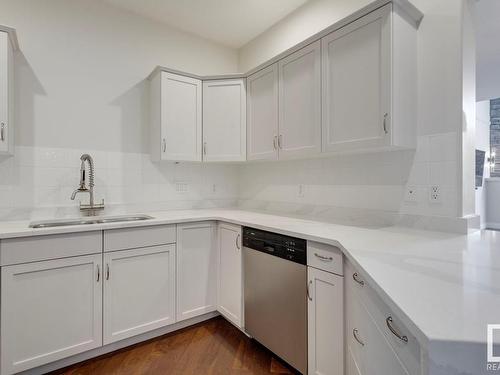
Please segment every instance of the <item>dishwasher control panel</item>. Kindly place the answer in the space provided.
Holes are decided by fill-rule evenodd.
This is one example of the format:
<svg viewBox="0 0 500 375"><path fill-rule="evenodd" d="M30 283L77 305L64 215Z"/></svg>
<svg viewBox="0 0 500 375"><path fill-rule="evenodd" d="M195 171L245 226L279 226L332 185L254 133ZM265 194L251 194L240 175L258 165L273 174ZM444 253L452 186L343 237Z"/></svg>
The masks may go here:
<svg viewBox="0 0 500 375"><path fill-rule="evenodd" d="M243 246L248 248L266 253L294 262L305 265L307 264L307 242L306 240L270 232L252 228L244 227L243 230Z"/></svg>

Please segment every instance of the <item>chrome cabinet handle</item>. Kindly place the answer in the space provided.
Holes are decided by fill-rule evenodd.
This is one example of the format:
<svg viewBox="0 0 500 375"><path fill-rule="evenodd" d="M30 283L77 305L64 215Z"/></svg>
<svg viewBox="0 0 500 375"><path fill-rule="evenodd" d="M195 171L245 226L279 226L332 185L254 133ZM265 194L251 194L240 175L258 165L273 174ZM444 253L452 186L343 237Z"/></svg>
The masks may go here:
<svg viewBox="0 0 500 375"><path fill-rule="evenodd" d="M106 280L109 280L110 274L110 269L109 264L106 264Z"/></svg>
<svg viewBox="0 0 500 375"><path fill-rule="evenodd" d="M315 256L321 260L324 261L328 262L333 261L333 257L328 257L320 255L321 254L314 253Z"/></svg>
<svg viewBox="0 0 500 375"><path fill-rule="evenodd" d="M277 148L277 136L274 136L273 139L273 147L275 151Z"/></svg>
<svg viewBox="0 0 500 375"><path fill-rule="evenodd" d="M388 134L387 123L388 113L385 113L383 119L383 129L385 134Z"/></svg>
<svg viewBox="0 0 500 375"><path fill-rule="evenodd" d="M238 234L235 240L235 243L238 250L242 249L241 248L239 244L239 240L241 236L242 235Z"/></svg>
<svg viewBox="0 0 500 375"><path fill-rule="evenodd" d="M166 150L166 140L164 137L162 143L163 141L163 151L165 154Z"/></svg>
<svg viewBox="0 0 500 375"><path fill-rule="evenodd" d="M100 280L100 267L98 263L97 266L97 280L95 281L99 282Z"/></svg>
<svg viewBox="0 0 500 375"><path fill-rule="evenodd" d="M352 277L354 281L355 281L359 284L363 286L365 285L365 282L363 280L359 279L359 276L357 272L356 272L354 273L353 273Z"/></svg>
<svg viewBox="0 0 500 375"><path fill-rule="evenodd" d="M207 144L205 141L203 144L203 154L206 155L207 151Z"/></svg>
<svg viewBox="0 0 500 375"><path fill-rule="evenodd" d="M6 126L4 122L3 121L0 125L0 139L1 141L5 141L5 126Z"/></svg>
<svg viewBox="0 0 500 375"><path fill-rule="evenodd" d="M359 338L358 333L359 333L357 328L354 328L352 332L353 334L353 336L358 343L362 346L364 346L365 345L363 341Z"/></svg>
<svg viewBox="0 0 500 375"><path fill-rule="evenodd" d="M310 280L307 285L306 291L307 297L311 302L312 300L312 298L310 292L310 287L312 284L312 280Z"/></svg>
<svg viewBox="0 0 500 375"><path fill-rule="evenodd" d="M278 137L278 148L281 149L282 149L282 137L281 133Z"/></svg>
<svg viewBox="0 0 500 375"><path fill-rule="evenodd" d="M392 326L393 320L392 316L388 316L386 320L386 322L387 326L392 333L400 340L406 343L408 343L408 338L406 335L402 335Z"/></svg>

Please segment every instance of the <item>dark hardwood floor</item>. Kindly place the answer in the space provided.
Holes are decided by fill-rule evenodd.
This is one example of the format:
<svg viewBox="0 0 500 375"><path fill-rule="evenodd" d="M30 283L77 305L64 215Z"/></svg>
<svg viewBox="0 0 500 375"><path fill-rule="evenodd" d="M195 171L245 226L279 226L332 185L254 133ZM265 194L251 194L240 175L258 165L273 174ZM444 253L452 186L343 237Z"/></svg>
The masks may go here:
<svg viewBox="0 0 500 375"><path fill-rule="evenodd" d="M150 374L154 375L201 374L291 374L295 372L289 368L279 359L258 343L250 339L220 316L194 326L175 332L96 358L56 371L51 374L78 375L105 375L118 374L123 375Z"/></svg>

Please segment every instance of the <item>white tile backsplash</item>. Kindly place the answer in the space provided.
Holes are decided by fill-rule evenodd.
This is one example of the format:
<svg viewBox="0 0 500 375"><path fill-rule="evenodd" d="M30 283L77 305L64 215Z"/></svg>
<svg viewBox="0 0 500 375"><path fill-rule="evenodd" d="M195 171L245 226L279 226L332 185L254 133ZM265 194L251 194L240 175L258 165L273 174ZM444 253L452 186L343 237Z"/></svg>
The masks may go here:
<svg viewBox="0 0 500 375"><path fill-rule="evenodd" d="M89 199L84 195L77 195L76 201L70 201L71 192L79 186L80 155L87 152L93 157L95 164L95 194L96 200L104 199L109 210L117 210L121 206L133 207L140 210L161 208L187 208L195 206L223 206L234 203L238 197L237 166L225 164L206 164L197 166L191 163L152 163L148 154L132 153L106 152L94 150L84 150L29 147L20 146L16 148L14 157L0 160L0 218L6 220L14 218L23 218L38 215L42 212L61 215L65 214L78 215L78 199ZM179 180L189 185L187 191L180 193L174 187ZM217 189L213 193L214 183Z"/></svg>
<svg viewBox="0 0 500 375"><path fill-rule="evenodd" d="M104 198L108 209L116 211L123 207L136 210L225 206L233 204L238 200L249 207L283 208L290 211L340 212L344 215L351 210L372 218L377 215L400 214L454 217L458 215L458 182L457 135L452 133L418 136L417 150L413 150L351 155L336 155L318 159L274 162L252 162L235 164L183 163L152 163L148 154L17 146L14 157L0 160L0 219L38 215L49 212L53 215L78 214L77 203L70 200L71 192L78 187L81 153L90 153L94 159L96 170L96 200ZM440 185L443 199L437 203L429 202L430 185ZM417 190L416 201L405 202L405 193L407 185Z"/></svg>
<svg viewBox="0 0 500 375"><path fill-rule="evenodd" d="M279 162L252 163L241 166L239 196L247 206L274 207L273 202L301 207L312 206L340 209L345 214L347 208L361 212L399 213L413 215L425 215L455 217L459 214L457 204L458 162L456 156L458 152L457 134L453 133L446 133L423 136L419 136L416 150L386 152L350 155L336 155L321 159ZM438 203L432 203L429 199L430 184L440 185L443 199ZM412 202L405 202L405 192L408 185L417 189L416 201ZM303 185L303 195L299 195L299 185Z"/></svg>

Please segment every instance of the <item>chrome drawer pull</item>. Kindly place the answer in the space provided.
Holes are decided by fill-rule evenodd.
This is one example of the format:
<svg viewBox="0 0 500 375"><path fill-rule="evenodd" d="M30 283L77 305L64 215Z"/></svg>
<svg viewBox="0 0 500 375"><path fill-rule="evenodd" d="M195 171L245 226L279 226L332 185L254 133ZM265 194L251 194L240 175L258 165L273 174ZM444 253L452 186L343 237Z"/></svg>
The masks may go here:
<svg viewBox="0 0 500 375"><path fill-rule="evenodd" d="M353 273L353 277L352 275L354 281L355 281L359 284L363 286L364 286L365 282L363 280L359 279L359 276L357 272Z"/></svg>
<svg viewBox="0 0 500 375"><path fill-rule="evenodd" d="M241 249L239 244L239 240L241 236L240 235L238 232L237 238L236 236L235 243L238 250L240 250Z"/></svg>
<svg viewBox="0 0 500 375"><path fill-rule="evenodd" d="M365 345L363 341L358 337L358 330L359 329L355 328L353 330L353 335L356 341L362 346L364 346Z"/></svg>
<svg viewBox="0 0 500 375"><path fill-rule="evenodd" d="M328 257L320 255L321 254L314 253L314 255L318 258L323 261L327 261L328 262L333 261L333 257Z"/></svg>
<svg viewBox="0 0 500 375"><path fill-rule="evenodd" d="M312 280L310 280L307 285L306 291L307 295L307 297L311 302L312 300L312 298L310 294L310 285L312 284Z"/></svg>
<svg viewBox="0 0 500 375"><path fill-rule="evenodd" d="M387 326L389 329L397 338L406 343L408 343L408 338L406 335L402 335L399 333L398 333L396 329L392 326L393 320L391 316L389 316L388 318L387 316L386 322Z"/></svg>

